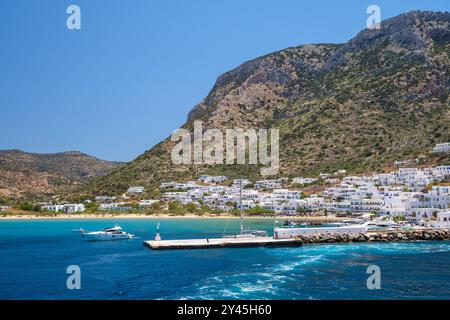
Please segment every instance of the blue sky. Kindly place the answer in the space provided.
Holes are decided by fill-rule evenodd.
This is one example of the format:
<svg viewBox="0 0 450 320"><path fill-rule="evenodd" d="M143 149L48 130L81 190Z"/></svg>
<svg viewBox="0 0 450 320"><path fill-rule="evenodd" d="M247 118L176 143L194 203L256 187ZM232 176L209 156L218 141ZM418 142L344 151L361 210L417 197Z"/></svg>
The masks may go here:
<svg viewBox="0 0 450 320"><path fill-rule="evenodd" d="M308 43L341 43L347 41L366 26L366 8L371 4L380 5L382 20L410 10L450 11L450 2L446 0L371 1L229 0L216 1L206 0L168 0L164 1L140 0L0 0L0 149L19 149L32 152L53 152L78 150L104 159L126 161L131 160L169 135L186 120L187 112L208 94L218 76L247 60L288 47ZM67 30L66 25L66 9L71 3L81 7L81 30Z"/></svg>

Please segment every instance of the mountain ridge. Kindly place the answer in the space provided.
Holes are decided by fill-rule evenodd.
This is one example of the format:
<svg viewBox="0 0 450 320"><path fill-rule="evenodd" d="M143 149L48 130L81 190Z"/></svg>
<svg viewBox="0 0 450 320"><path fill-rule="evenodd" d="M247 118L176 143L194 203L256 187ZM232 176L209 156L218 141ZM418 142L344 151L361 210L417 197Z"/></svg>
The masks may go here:
<svg viewBox="0 0 450 320"><path fill-rule="evenodd" d="M64 190L69 190L78 185L83 184L96 177L106 174L124 163L102 160L78 151L70 151L54 153L33 153L27 152L17 149L0 150L0 195L11 197L26 197L37 198L49 196Z"/></svg>
<svg viewBox="0 0 450 320"><path fill-rule="evenodd" d="M382 21L380 30L363 30L344 44L311 44L288 48L248 61L218 77L216 82L206 98L192 109L183 128L192 129L193 121L202 120L204 128L265 128L276 127L280 129L280 175L289 176L310 174L341 169L354 173L377 170L387 170L397 159L413 159L419 156L428 156L433 144L450 140L449 118L450 60L450 12L413 11ZM171 164L170 151L174 144L167 138L131 162L104 177L96 179L86 188L88 193L116 193L125 190L127 186L139 184L155 190L161 181L193 179L200 174L225 174L231 177L246 176L258 180L258 166L243 165L189 166L175 166Z"/></svg>

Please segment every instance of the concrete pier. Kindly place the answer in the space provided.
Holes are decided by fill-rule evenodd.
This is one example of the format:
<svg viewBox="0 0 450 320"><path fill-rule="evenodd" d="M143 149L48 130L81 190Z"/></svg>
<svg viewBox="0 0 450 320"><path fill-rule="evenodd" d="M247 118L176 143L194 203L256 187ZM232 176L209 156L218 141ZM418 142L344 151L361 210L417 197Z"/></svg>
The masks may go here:
<svg viewBox="0 0 450 320"><path fill-rule="evenodd" d="M152 240L148 241L144 241L144 244L150 248L156 250L191 249L223 248L250 247L284 247L301 246L303 241L296 239L276 239L269 237L258 237L254 238L248 237L250 238L222 238L200 239L170 240L166 240L156 241Z"/></svg>

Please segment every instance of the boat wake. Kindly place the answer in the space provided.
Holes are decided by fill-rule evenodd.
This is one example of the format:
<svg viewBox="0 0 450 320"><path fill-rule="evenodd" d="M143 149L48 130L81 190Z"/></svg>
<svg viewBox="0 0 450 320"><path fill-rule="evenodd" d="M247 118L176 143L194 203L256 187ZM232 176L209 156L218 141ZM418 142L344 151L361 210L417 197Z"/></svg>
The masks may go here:
<svg viewBox="0 0 450 320"><path fill-rule="evenodd" d="M392 243L333 245L318 245L276 250L266 250L267 254L276 258L279 262L261 268L261 264L253 264L250 269L243 272L239 269L234 272L220 272L214 276L203 279L187 287L181 289L175 296L167 297L162 299L285 299L289 297L293 299L315 299L311 292L311 287L316 287L319 291L326 284L330 297L337 296L343 293L350 294L347 287L343 285L341 281L346 281L353 268L361 268L365 275L365 268L372 263L382 257L393 255L415 255L450 252L450 242L435 243L425 242L423 243ZM301 288L308 287L309 295L304 295Z"/></svg>

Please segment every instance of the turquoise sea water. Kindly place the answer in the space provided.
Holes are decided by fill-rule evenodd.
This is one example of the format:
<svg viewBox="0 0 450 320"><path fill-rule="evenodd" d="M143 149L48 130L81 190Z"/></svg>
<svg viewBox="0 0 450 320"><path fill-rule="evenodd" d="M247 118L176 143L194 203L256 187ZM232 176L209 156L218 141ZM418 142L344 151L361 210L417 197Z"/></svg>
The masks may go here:
<svg viewBox="0 0 450 320"><path fill-rule="evenodd" d="M221 236L227 223L229 233L239 231L239 220L203 219L100 220L64 220L0 221L0 299L384 299L450 299L450 242L383 243L326 245L307 245L297 248L250 248L162 251L153 251L143 246L142 241L153 238L157 222L161 223L162 238L167 239L208 237ZM98 230L119 223L127 231L135 234L140 238L124 241L86 241L71 230L82 227L88 230ZM66 286L66 268L70 265L78 265L81 269L81 290L68 290ZM374 264L381 268L381 290L369 290L366 285L368 266ZM273 220L255 220L245 219L245 226L272 231Z"/></svg>

